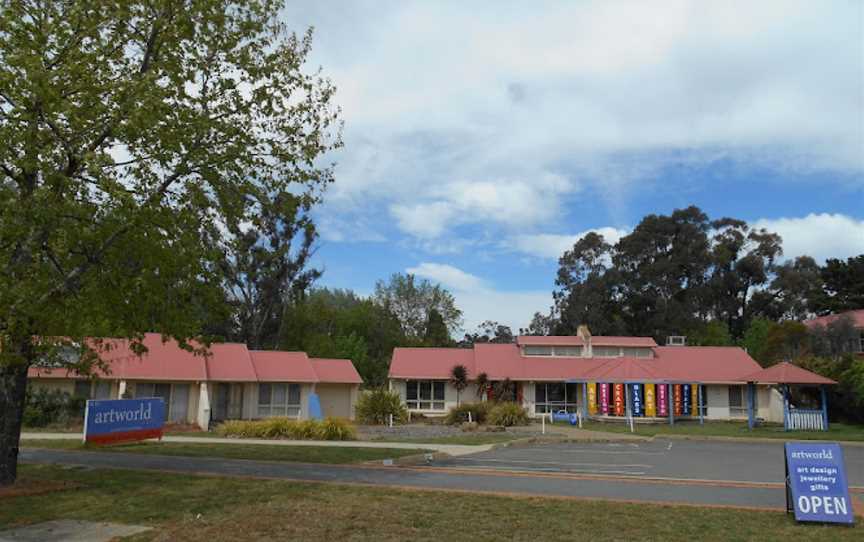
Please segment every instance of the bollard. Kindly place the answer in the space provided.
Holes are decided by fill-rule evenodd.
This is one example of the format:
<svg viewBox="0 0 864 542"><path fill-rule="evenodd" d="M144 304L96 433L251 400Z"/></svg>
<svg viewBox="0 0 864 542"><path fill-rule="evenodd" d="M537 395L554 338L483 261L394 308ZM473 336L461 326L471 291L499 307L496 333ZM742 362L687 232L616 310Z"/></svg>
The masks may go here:
<svg viewBox="0 0 864 542"><path fill-rule="evenodd" d="M541 416L541 424L542 428L541 430L541 434L545 435L546 430L545 429L545 414Z"/></svg>
<svg viewBox="0 0 864 542"><path fill-rule="evenodd" d="M469 410L467 414L468 414L468 422L469 424L472 423L472 414L470 410Z"/></svg>
<svg viewBox="0 0 864 542"><path fill-rule="evenodd" d="M394 425L394 415L391 413L389 416L389 426L391 429Z"/></svg>

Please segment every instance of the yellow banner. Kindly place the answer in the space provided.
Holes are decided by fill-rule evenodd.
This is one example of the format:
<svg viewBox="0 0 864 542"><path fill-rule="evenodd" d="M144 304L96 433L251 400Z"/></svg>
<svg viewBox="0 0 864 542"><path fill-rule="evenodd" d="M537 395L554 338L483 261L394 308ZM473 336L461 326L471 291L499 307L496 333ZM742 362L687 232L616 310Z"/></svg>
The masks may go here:
<svg viewBox="0 0 864 542"><path fill-rule="evenodd" d="M646 417L656 417L656 409L655 388L655 384L649 383L644 384L645 393L645 413Z"/></svg>
<svg viewBox="0 0 864 542"><path fill-rule="evenodd" d="M597 412L597 407L596 384L593 382L587 383L588 396L588 410L590 415L595 415Z"/></svg>
<svg viewBox="0 0 864 542"><path fill-rule="evenodd" d="M691 393L692 397L691 402L691 416L698 416L698 390L699 384L691 384Z"/></svg>

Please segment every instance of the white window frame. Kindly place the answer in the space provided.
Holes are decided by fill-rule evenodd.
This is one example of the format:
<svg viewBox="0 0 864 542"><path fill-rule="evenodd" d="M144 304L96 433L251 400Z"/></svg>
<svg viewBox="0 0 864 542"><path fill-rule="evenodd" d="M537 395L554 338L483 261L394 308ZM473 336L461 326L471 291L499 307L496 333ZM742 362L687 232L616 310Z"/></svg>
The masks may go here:
<svg viewBox="0 0 864 542"><path fill-rule="evenodd" d="M623 356L625 357L644 358L648 358L652 357L652 349L645 347L622 347L621 351Z"/></svg>
<svg viewBox="0 0 864 542"><path fill-rule="evenodd" d="M749 393L747 385L730 385L728 388L728 401L730 417L743 417L748 415L748 409ZM740 406L733 404L732 398L733 388L740 390L741 403ZM754 412L758 411L758 390L757 388L754 392Z"/></svg>
<svg viewBox="0 0 864 542"><path fill-rule="evenodd" d="M621 348L613 346L592 346L592 356L595 357L608 358L621 357ZM610 355L608 354L600 355L596 354L598 349L602 350L606 349L608 352L615 351L615 353Z"/></svg>
<svg viewBox="0 0 864 542"><path fill-rule="evenodd" d="M446 381L440 380L413 380L406 380L406 405L409 410L417 411L436 412L442 412L446 410ZM409 397L409 387L416 386L416 393L413 399ZM424 388L428 385L428 397L424 397ZM440 397L435 392L441 390Z"/></svg>
<svg viewBox="0 0 864 542"><path fill-rule="evenodd" d="M534 410L537 414L552 412L557 412L564 410L570 413L575 413L579 407L579 387L582 385L578 383L558 382L536 382L534 388L534 400L535 398ZM564 386L564 401L549 401L549 385L560 385ZM543 389L543 400L541 401L537 394ZM573 392L573 398L568 392L569 387Z"/></svg>
<svg viewBox="0 0 864 542"><path fill-rule="evenodd" d="M583 357L585 349L582 345L525 345L523 348L523 355L527 357ZM578 353L570 353L574 350Z"/></svg>
<svg viewBox="0 0 864 542"><path fill-rule="evenodd" d="M540 345L527 345L523 347L523 352L525 356L536 357L552 357L554 354L554 350L552 346ZM532 352L529 350L535 350Z"/></svg>
<svg viewBox="0 0 864 542"><path fill-rule="evenodd" d="M256 418L287 417L300 418L302 411L302 389L301 385L297 383L277 382L263 382L258 384L258 397L256 405ZM279 394L285 398L281 401L276 402ZM266 398L268 402L261 402Z"/></svg>

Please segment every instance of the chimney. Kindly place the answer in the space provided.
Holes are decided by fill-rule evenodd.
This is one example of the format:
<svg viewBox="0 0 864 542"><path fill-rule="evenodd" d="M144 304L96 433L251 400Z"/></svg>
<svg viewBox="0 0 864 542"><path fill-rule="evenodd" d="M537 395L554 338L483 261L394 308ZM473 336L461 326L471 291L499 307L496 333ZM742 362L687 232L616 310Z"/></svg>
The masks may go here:
<svg viewBox="0 0 864 542"><path fill-rule="evenodd" d="M581 338L584 344L583 349L583 356L592 357L591 338L591 334L588 326L583 324L577 327L577 336Z"/></svg>

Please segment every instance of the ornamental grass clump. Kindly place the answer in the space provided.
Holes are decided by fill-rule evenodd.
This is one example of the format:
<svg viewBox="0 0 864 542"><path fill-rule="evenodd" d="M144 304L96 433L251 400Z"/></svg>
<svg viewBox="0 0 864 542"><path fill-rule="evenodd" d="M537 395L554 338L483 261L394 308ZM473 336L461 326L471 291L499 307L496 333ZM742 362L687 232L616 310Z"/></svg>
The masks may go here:
<svg viewBox="0 0 864 542"><path fill-rule="evenodd" d="M363 423L373 425L385 425L389 423L391 414L395 423L402 423L407 421L408 412L398 393L389 391L384 388L378 388L361 394L356 407L356 414L358 419Z"/></svg>
<svg viewBox="0 0 864 542"><path fill-rule="evenodd" d="M298 420L281 417L262 420L230 420L222 423L216 430L219 435L226 437L301 440L355 440L357 435L354 426L341 419L329 417L323 420Z"/></svg>
<svg viewBox="0 0 864 542"><path fill-rule="evenodd" d="M512 402L501 402L492 407L488 415L487 420L489 424L507 427L521 425L528 425L529 421L529 417L527 411L523 407L516 403Z"/></svg>
<svg viewBox="0 0 864 542"><path fill-rule="evenodd" d="M450 425L454 425L464 423L469 421L468 417L469 411L471 414L471 421L479 424L486 423L489 411L489 403L479 402L477 403L467 403L451 408L448 412L444 422Z"/></svg>

